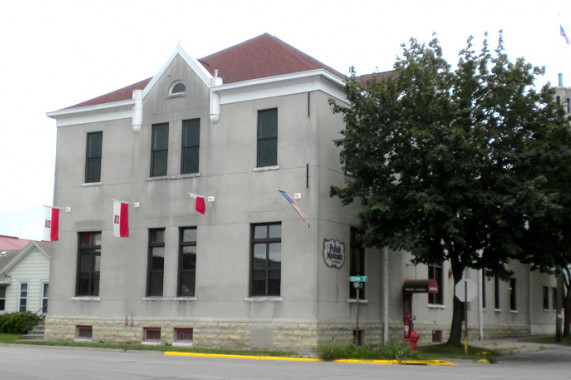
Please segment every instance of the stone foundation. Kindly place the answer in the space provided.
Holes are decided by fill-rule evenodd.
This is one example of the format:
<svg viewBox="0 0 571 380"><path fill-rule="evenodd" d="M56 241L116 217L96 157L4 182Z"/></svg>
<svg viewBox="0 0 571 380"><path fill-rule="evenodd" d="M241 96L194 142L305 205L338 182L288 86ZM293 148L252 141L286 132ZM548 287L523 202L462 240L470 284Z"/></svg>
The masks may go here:
<svg viewBox="0 0 571 380"><path fill-rule="evenodd" d="M207 319L193 320L165 320L149 319L121 320L99 319L91 317L68 317L48 316L45 321L45 339L56 341L72 341L76 339L77 326L92 326L92 342L124 344L139 344L143 342L144 328L161 328L160 344L171 345L175 342L175 328L193 328L193 345L197 347L237 349L260 349L305 352L312 352L319 344L350 344L353 340L354 322L282 320L263 321L238 321ZM420 335L419 344L432 344L434 333L440 331L441 342L446 342L449 337L449 324L443 325L415 323L414 330ZM486 339L530 335L530 328L526 325L520 326L485 326L484 333ZM362 332L362 344L374 345L381 344L383 340L383 324L379 322L360 322L359 328ZM389 329L389 340L403 340L403 324L390 324ZM479 326L469 326L469 340L476 341L479 337Z"/></svg>

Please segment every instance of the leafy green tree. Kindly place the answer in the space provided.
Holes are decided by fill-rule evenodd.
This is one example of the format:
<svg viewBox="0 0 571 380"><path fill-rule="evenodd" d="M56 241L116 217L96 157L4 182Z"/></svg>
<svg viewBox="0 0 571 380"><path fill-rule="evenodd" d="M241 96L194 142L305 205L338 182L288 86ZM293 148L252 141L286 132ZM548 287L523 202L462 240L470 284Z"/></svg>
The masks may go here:
<svg viewBox="0 0 571 380"><path fill-rule="evenodd" d="M534 257L525 247L530 215L538 216L558 208L552 198L543 191L547 178L532 165L542 144L540 131L563 126L564 120L553 100L552 90L547 86L537 92L533 85L535 78L544 71L527 63L521 58L512 63L505 54L500 31L497 49L489 51L487 34L480 53L473 51L472 36L468 39L466 48L460 51L458 63L455 69L443 58L442 50L436 37L427 45L411 39L408 47L403 44L403 55L396 60L394 75L382 79L373 76L363 87L354 72L346 81L347 105L331 101L333 112L342 114L346 127L336 145L341 147L340 160L347 174L345 187L331 187L330 195L339 197L344 205L360 201L359 216L366 246L383 247L411 252L416 263L438 263L450 261L454 282L459 282L466 268L483 269L487 275L510 276L504 265L514 259ZM449 342L460 342L462 333L462 304L455 296Z"/></svg>

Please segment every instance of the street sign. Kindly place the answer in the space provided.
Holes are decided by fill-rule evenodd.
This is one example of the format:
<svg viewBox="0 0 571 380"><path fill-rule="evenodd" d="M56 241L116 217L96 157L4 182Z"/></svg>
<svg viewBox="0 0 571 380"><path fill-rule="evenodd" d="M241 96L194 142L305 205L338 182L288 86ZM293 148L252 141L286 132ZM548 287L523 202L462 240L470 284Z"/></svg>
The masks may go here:
<svg viewBox="0 0 571 380"><path fill-rule="evenodd" d="M455 294L458 299L462 302L470 302L476 297L477 293L477 288L475 284L472 280L468 279L461 279L455 286Z"/></svg>
<svg viewBox="0 0 571 380"><path fill-rule="evenodd" d="M359 289L363 288L363 283L361 282L353 282L353 287Z"/></svg>
<svg viewBox="0 0 571 380"><path fill-rule="evenodd" d="M367 282L367 276L350 276L350 282Z"/></svg>

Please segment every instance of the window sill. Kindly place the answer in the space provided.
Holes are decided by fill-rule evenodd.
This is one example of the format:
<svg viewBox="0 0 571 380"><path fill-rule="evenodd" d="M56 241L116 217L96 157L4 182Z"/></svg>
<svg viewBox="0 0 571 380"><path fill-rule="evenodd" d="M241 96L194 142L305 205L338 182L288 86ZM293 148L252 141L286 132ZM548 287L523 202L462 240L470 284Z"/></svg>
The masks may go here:
<svg viewBox="0 0 571 380"><path fill-rule="evenodd" d="M178 92L176 93L170 94L168 95L168 99L183 97L187 94L184 92Z"/></svg>
<svg viewBox="0 0 571 380"><path fill-rule="evenodd" d="M426 306L430 309L433 309L442 310L446 308L444 305L430 304L429 304Z"/></svg>
<svg viewBox="0 0 571 380"><path fill-rule="evenodd" d="M282 297L274 296L261 296L259 297L248 297L244 299L244 301L249 302L283 302L283 298Z"/></svg>
<svg viewBox="0 0 571 380"><path fill-rule="evenodd" d="M198 297L160 297L150 296L148 297L144 297L143 296L142 301L184 301L182 302L189 301L196 301Z"/></svg>
<svg viewBox="0 0 571 380"><path fill-rule="evenodd" d="M70 298L72 299L70 300L75 301L96 302L100 302L101 300L101 298L100 297L90 296L75 296Z"/></svg>
<svg viewBox="0 0 571 380"><path fill-rule="evenodd" d="M152 177L148 177L147 176L146 181L160 181L167 180L170 178L167 176L156 176Z"/></svg>
<svg viewBox="0 0 571 380"><path fill-rule="evenodd" d="M176 180L181 179L192 178L201 177L201 173L199 172L195 173L189 173L185 174L175 175L169 177L170 180Z"/></svg>
<svg viewBox="0 0 571 380"><path fill-rule="evenodd" d="M516 310L510 310L510 313L517 314L518 314L518 311Z"/></svg>
<svg viewBox="0 0 571 380"><path fill-rule="evenodd" d="M279 170L279 166L277 165L273 166L259 167L252 168L253 172L270 171L275 170Z"/></svg>
<svg viewBox="0 0 571 380"><path fill-rule="evenodd" d="M144 345L158 346L162 344L161 343L160 341L142 341L141 344Z"/></svg>
<svg viewBox="0 0 571 380"><path fill-rule="evenodd" d="M76 338L75 337L74 342L85 343L90 343L94 341L92 339L84 338Z"/></svg>
<svg viewBox="0 0 571 380"><path fill-rule="evenodd" d="M349 299L346 301L351 304L355 304L357 303L357 299L353 298ZM359 303L362 304L367 304L370 302L366 299L359 299Z"/></svg>
<svg viewBox="0 0 571 380"><path fill-rule="evenodd" d="M497 308L493 310L497 313L503 311L501 309L497 309Z"/></svg>
<svg viewBox="0 0 571 380"><path fill-rule="evenodd" d="M93 182L89 183L83 183L82 182L81 187L91 187L102 186L103 184L103 182Z"/></svg>
<svg viewBox="0 0 571 380"><path fill-rule="evenodd" d="M193 342L173 342L172 345L174 347L193 347Z"/></svg>

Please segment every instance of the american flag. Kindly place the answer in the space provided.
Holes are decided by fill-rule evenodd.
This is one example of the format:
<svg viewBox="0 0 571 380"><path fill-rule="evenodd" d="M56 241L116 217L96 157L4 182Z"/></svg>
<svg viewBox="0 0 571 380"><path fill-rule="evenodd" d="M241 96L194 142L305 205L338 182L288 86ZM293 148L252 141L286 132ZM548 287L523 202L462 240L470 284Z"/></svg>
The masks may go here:
<svg viewBox="0 0 571 380"><path fill-rule="evenodd" d="M309 224L307 219L303 212L301 210L293 195L290 193L286 191L280 190L278 190L286 199L290 204L296 211L300 216L305 223L307 224L308 228L310 228L310 224Z"/></svg>
<svg viewBox="0 0 571 380"><path fill-rule="evenodd" d="M562 26L560 24L560 34L565 40L567 45L571 44L571 40L570 40Z"/></svg>

